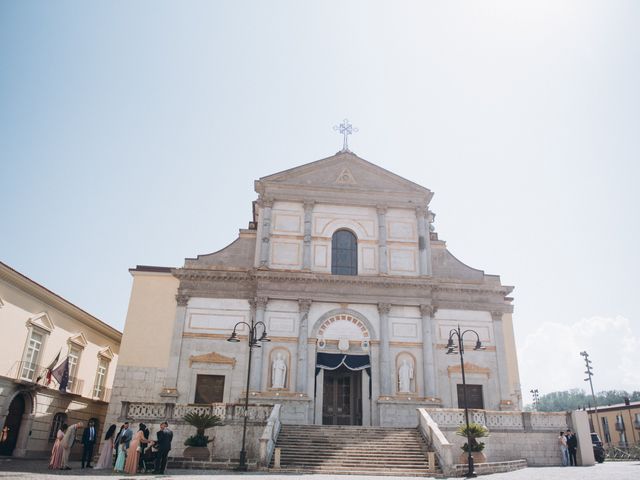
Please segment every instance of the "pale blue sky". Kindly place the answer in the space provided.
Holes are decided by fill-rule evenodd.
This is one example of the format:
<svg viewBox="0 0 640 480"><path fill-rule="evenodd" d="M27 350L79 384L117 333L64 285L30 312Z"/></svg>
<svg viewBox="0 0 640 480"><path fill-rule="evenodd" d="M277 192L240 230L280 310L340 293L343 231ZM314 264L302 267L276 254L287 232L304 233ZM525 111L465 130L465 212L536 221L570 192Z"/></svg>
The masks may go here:
<svg viewBox="0 0 640 480"><path fill-rule="evenodd" d="M640 3L632 1L373 2L369 1L209 2L36 2L0 1L0 260L119 329L123 327L131 283L127 269L138 264L180 266L184 258L224 248L250 220L255 178L332 155L341 147L341 139L331 128L346 116L361 130L351 140L352 151L368 160L435 191L436 228L454 255L469 265L502 276L503 283L514 285L515 322L523 389L539 388L543 392L584 386L579 350L588 349L596 366L595 389L640 389L640 376L634 364L640 345L638 285L640 236L638 206L640 99Z"/></svg>

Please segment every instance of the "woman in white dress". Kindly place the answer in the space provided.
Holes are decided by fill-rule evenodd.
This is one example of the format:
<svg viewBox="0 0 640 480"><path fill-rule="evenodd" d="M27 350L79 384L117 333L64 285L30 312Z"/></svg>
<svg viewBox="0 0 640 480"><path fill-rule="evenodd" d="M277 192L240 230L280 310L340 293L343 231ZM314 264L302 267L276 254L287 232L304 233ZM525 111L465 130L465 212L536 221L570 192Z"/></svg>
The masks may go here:
<svg viewBox="0 0 640 480"><path fill-rule="evenodd" d="M115 424L112 424L107 431L103 442L100 448L100 453L99 458L97 462L94 467L94 469L104 469L111 468L113 463L113 447L114 437L116 426Z"/></svg>

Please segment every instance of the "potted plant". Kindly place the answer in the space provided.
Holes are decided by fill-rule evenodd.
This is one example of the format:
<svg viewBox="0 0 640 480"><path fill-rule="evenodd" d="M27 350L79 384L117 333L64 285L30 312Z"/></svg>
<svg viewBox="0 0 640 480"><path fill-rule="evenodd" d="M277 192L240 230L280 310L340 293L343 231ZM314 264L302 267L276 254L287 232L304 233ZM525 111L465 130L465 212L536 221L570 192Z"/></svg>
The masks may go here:
<svg viewBox="0 0 640 480"><path fill-rule="evenodd" d="M475 463L482 463L486 462L486 458L483 452L485 445L485 443L476 439L487 437L489 436L489 431L487 427L477 423L471 422L469 425L463 424L458 427L456 434L467 439L467 440L462 447L463 453L460 458L461 459L460 463L467 463L468 457L468 453L470 450Z"/></svg>
<svg viewBox="0 0 640 480"><path fill-rule="evenodd" d="M207 445L214 440L205 435L205 430L212 427L217 426L222 424L222 420L219 416L206 413L196 413L192 412L184 415L183 420L190 425L196 427L196 434L187 438L184 443L186 447L183 453L184 457L208 461L210 458L210 452Z"/></svg>

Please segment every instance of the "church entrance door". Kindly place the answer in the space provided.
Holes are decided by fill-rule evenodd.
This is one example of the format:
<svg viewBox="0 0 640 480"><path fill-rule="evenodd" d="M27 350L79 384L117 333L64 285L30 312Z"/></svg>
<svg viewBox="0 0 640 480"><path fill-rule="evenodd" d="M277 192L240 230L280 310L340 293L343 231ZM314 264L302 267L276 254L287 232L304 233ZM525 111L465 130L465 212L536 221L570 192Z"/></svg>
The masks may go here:
<svg viewBox="0 0 640 480"><path fill-rule="evenodd" d="M362 425L362 371L352 371L343 365L336 370L324 370L323 395L323 425Z"/></svg>
<svg viewBox="0 0 640 480"><path fill-rule="evenodd" d="M25 402L22 395L17 395L12 401L10 405L8 414L6 418L5 424L0 435L0 455L5 455L10 456L15 448L18 438L20 427L25 409Z"/></svg>

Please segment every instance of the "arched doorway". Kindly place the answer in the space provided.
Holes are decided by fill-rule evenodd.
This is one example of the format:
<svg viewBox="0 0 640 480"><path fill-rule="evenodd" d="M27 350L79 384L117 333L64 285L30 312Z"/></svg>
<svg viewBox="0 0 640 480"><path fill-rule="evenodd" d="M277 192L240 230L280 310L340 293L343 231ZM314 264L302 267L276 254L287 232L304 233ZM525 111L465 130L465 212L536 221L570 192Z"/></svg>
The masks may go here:
<svg viewBox="0 0 640 480"><path fill-rule="evenodd" d="M0 455L12 455L17 443L20 427L25 409L25 400L23 395L17 395L10 404L8 414L0 436Z"/></svg>

